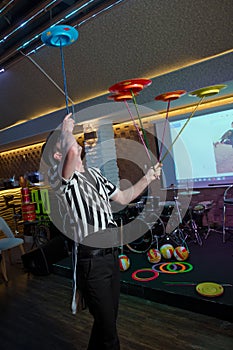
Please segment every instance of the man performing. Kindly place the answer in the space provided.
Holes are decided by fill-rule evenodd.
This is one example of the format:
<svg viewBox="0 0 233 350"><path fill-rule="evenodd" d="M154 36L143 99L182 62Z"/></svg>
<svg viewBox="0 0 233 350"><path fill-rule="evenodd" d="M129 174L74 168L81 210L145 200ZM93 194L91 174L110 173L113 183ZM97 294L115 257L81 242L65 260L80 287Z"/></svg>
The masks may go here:
<svg viewBox="0 0 233 350"><path fill-rule="evenodd" d="M66 209L62 218L66 226L66 235L72 236L75 242L77 262L77 274L78 288L81 292L88 308L93 317L94 321L88 346L88 350L120 350L116 324L120 291L120 272L118 258L118 250L119 242L117 225L113 217L110 200L125 205L129 203L140 195L152 181L160 178L161 170L161 164L157 164L149 169L147 173L136 184L125 190L121 190L104 177L98 169L85 167L82 160L82 148L77 142L73 134L74 121L69 113L64 119L61 128L50 135L43 147L43 158L50 167L49 174L49 182L59 200Z"/></svg>
<svg viewBox="0 0 233 350"><path fill-rule="evenodd" d="M214 145L215 147L220 144L227 144L232 146L233 148L233 121L231 124L231 129L228 130L221 136L220 141L215 142Z"/></svg>

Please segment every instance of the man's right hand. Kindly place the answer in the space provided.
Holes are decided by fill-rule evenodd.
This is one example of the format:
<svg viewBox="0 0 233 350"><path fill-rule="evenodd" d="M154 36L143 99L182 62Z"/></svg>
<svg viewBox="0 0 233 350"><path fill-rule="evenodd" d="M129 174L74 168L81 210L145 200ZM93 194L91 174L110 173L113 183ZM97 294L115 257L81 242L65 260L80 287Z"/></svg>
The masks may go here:
<svg viewBox="0 0 233 350"><path fill-rule="evenodd" d="M72 114L73 113L68 113L70 114L66 115L63 121L62 126L62 132L67 132L72 133L74 128L75 123L73 118L71 118Z"/></svg>

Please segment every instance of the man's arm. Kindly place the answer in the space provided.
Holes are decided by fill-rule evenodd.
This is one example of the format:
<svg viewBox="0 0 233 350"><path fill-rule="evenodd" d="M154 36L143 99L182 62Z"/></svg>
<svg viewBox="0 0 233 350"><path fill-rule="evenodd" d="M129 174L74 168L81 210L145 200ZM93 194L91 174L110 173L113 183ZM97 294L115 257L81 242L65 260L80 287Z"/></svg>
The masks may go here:
<svg viewBox="0 0 233 350"><path fill-rule="evenodd" d="M146 188L151 182L157 179L160 179L161 171L161 163L157 163L155 166L150 168L145 176L144 176L135 184L127 189L122 191L122 190L117 191L117 193L111 197L111 199L123 205L125 205L129 203L139 196Z"/></svg>
<svg viewBox="0 0 233 350"><path fill-rule="evenodd" d="M221 141L225 141L223 140L227 138L231 135L232 131L232 130L227 130L221 137Z"/></svg>
<svg viewBox="0 0 233 350"><path fill-rule="evenodd" d="M71 117L72 115L71 113L65 116L62 124L61 143L61 149L62 157L61 166L61 170L60 170L63 178L68 179L72 175L76 168L79 154L77 146L77 142L73 134L74 125L74 121Z"/></svg>

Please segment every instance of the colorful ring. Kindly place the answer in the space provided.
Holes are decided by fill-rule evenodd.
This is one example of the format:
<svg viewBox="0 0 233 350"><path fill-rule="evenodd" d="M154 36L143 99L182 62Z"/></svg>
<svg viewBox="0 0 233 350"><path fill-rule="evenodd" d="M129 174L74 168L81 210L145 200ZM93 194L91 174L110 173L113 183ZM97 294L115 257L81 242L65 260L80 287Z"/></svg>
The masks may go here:
<svg viewBox="0 0 233 350"><path fill-rule="evenodd" d="M173 269L171 270L168 271L176 271L177 269L177 264L173 263L172 262Z"/></svg>
<svg viewBox="0 0 233 350"><path fill-rule="evenodd" d="M186 262L178 263L179 262L174 262L172 263L168 263L167 267L168 271L173 271L171 270L170 269L170 265L171 265L175 264L181 266L179 265L184 265L185 268L185 264L188 268L184 270L178 270L177 273L186 272L188 272L192 270L193 268L193 267L190 263Z"/></svg>
<svg viewBox="0 0 233 350"><path fill-rule="evenodd" d="M165 273L173 274L177 274L176 273L185 271L185 267L186 268L182 263L178 263L174 262L176 263L165 263L160 266L160 270ZM165 270L162 268L166 266L167 267L168 265L172 265L175 264L181 267L181 269L177 271L171 270L172 269Z"/></svg>
<svg viewBox="0 0 233 350"><path fill-rule="evenodd" d="M51 27L42 33L41 38L42 41L45 45L50 46L58 47L62 46L67 46L73 44L78 38L78 32L75 28L68 25L59 25Z"/></svg>
<svg viewBox="0 0 233 350"><path fill-rule="evenodd" d="M163 272L164 273L168 273L168 271L164 271L164 272L160 270L160 266L165 264L169 264L167 263L165 263L161 262L163 263L158 263L153 265L152 268L153 270L159 273ZM159 269L156 269L156 267L159 267Z"/></svg>
<svg viewBox="0 0 233 350"><path fill-rule="evenodd" d="M160 274L156 271L150 268L145 268L137 270L136 271L132 273L132 278L137 281L141 281L143 282L150 281L156 279L159 275ZM137 276L137 274L141 272L146 272L145 271L154 273L153 274L153 276L149 277L142 278Z"/></svg>
<svg viewBox="0 0 233 350"><path fill-rule="evenodd" d="M190 263L186 262L170 262L165 263L158 263L152 266L152 269L157 272L162 273L160 272L164 273L173 274L178 273L182 273L191 271L193 268L193 267ZM181 266L181 269L177 270L178 271L171 270L171 265L176 265ZM167 268L167 270L164 269L165 265ZM187 270L186 268L185 270L185 266L188 266ZM158 267L159 269L156 268ZM170 272L169 270L170 267Z"/></svg>

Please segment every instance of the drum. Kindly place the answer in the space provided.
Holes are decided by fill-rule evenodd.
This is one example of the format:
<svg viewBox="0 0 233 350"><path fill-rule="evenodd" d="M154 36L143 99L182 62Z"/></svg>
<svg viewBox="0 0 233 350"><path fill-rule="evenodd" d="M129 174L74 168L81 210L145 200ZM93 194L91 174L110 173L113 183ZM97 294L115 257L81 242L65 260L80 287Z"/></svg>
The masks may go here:
<svg viewBox="0 0 233 350"><path fill-rule="evenodd" d="M23 187L21 190L22 203L30 203L30 197L29 188L27 187Z"/></svg>
<svg viewBox="0 0 233 350"><path fill-rule="evenodd" d="M212 209L214 201L212 200L210 201L205 201L199 202L199 205L203 205L205 209L205 211L207 211L211 209Z"/></svg>
<svg viewBox="0 0 233 350"><path fill-rule="evenodd" d="M147 220L146 222L144 218L140 217L134 220L132 224L132 228L135 227L138 231L139 232L143 233L139 238L134 241L127 244L126 245L129 249L131 251L137 253L144 253L148 251L154 243L155 241L157 242L159 236L162 236L165 232L165 228L162 220L155 214L152 214L148 216Z"/></svg>
<svg viewBox="0 0 233 350"><path fill-rule="evenodd" d="M196 223L198 227L202 227L203 225L203 219L205 211L206 210L204 205L200 203L199 203L193 207L192 212L192 216Z"/></svg>
<svg viewBox="0 0 233 350"><path fill-rule="evenodd" d="M167 201L165 202L161 202L160 201L159 206L163 208L162 211L161 216L167 218L169 218L172 214L173 210L176 205L175 201ZM181 203L177 202L178 206L180 206L180 204Z"/></svg>
<svg viewBox="0 0 233 350"><path fill-rule="evenodd" d="M30 203L28 204L22 204L22 215L23 221L29 221L29 222L37 220L36 219L36 214L35 207L35 203Z"/></svg>
<svg viewBox="0 0 233 350"><path fill-rule="evenodd" d="M142 211L144 207L144 202L142 201L138 201L140 202L132 203L128 204L128 216L129 220L130 220L137 217Z"/></svg>
<svg viewBox="0 0 233 350"><path fill-rule="evenodd" d="M124 224L128 222L129 220L129 212L128 207L125 208L117 212L114 212L113 214L113 218L116 223L117 223L118 227L120 227L122 223Z"/></svg>
<svg viewBox="0 0 233 350"><path fill-rule="evenodd" d="M193 214L195 215L199 215L197 216L202 215L203 215L205 211L205 206L203 204L199 203L193 207Z"/></svg>
<svg viewBox="0 0 233 350"><path fill-rule="evenodd" d="M142 199L144 203L145 209L145 211L152 212L156 211L159 207L159 205L160 197L158 196L143 196Z"/></svg>

